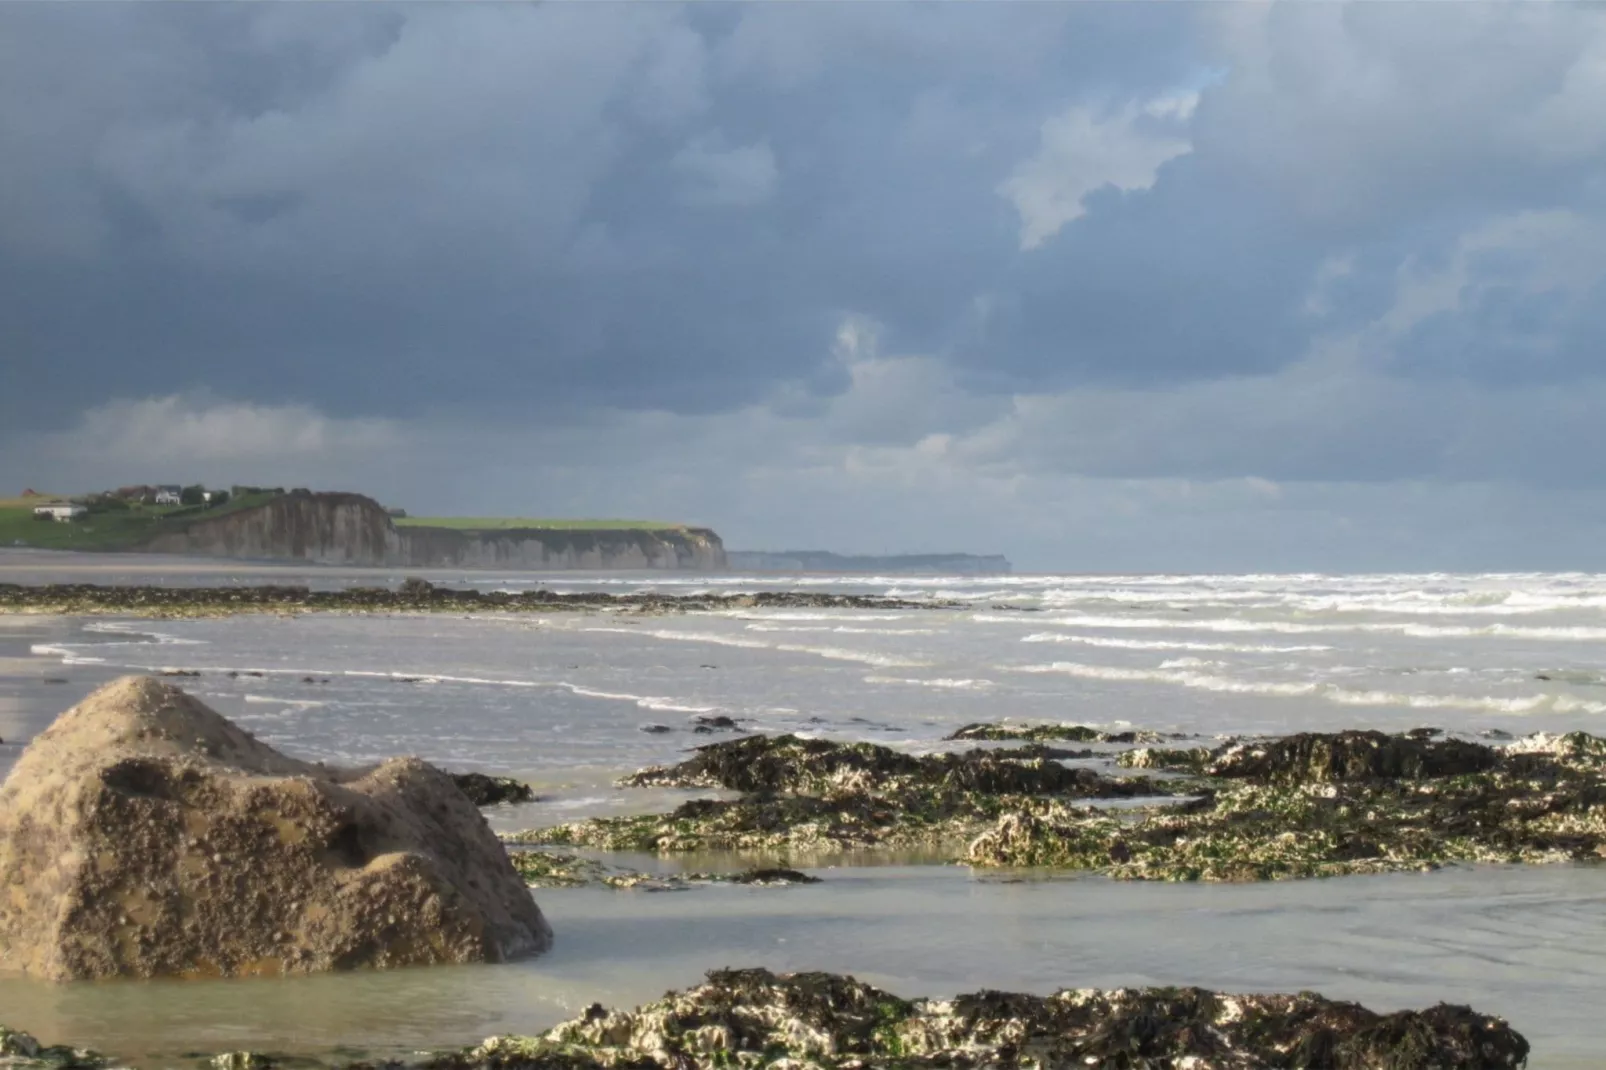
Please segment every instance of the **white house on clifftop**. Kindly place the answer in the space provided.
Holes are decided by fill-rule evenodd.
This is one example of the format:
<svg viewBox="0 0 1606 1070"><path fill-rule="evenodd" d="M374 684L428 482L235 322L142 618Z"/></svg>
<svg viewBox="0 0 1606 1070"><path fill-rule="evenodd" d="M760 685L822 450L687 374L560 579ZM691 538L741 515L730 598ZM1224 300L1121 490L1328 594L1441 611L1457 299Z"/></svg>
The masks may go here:
<svg viewBox="0 0 1606 1070"><path fill-rule="evenodd" d="M82 505L68 502L54 501L33 507L33 513L36 519L50 519L55 521L66 522L83 517L87 514L87 509Z"/></svg>

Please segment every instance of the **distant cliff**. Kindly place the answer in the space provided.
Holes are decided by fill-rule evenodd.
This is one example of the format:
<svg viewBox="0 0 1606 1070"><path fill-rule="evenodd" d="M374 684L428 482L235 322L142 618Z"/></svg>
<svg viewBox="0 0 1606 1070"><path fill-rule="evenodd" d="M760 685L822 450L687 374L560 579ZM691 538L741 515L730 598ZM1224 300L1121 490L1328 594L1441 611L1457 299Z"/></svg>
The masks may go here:
<svg viewBox="0 0 1606 1070"><path fill-rule="evenodd" d="M147 551L219 557L288 560L363 566L502 568L553 570L671 569L716 570L726 567L725 554L719 535L708 529L588 530L513 529L482 532L417 526L397 528L380 504L359 494L294 491L255 507L187 521L182 528L162 533L139 548Z"/></svg>
<svg viewBox="0 0 1606 1070"><path fill-rule="evenodd" d="M846 555L823 551L729 551L726 555L728 565L732 570L759 572L976 574L1008 574L1013 570L1010 562L1001 555L948 554Z"/></svg>

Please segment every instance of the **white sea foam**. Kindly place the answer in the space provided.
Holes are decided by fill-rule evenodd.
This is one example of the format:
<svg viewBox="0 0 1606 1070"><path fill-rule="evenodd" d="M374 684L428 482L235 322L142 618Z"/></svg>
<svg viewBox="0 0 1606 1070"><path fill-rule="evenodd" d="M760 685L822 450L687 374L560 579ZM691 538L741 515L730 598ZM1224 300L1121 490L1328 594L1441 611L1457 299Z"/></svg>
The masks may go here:
<svg viewBox="0 0 1606 1070"><path fill-rule="evenodd" d="M720 614L741 620L785 622L830 621L898 621L908 619L909 613L892 613L880 614L851 610L827 613L823 612L782 611L765 612L748 610L734 610Z"/></svg>
<svg viewBox="0 0 1606 1070"><path fill-rule="evenodd" d="M1042 632L1025 636L1021 642L1037 642L1073 643L1103 648L1155 651L1168 650L1203 652L1279 653L1323 652L1332 650L1332 646L1308 644L1288 645L1248 644L1176 640L1147 640Z"/></svg>
<svg viewBox="0 0 1606 1070"><path fill-rule="evenodd" d="M63 665L103 664L106 659L81 653L79 649L71 646L52 644L32 644L30 648L30 653L35 655L59 658Z"/></svg>
<svg viewBox="0 0 1606 1070"><path fill-rule="evenodd" d="M1327 681L1287 681L1244 679L1182 667L1141 669L1057 661L1047 665L1019 666L1019 672L1061 674L1079 678L1138 683L1158 683L1211 692L1285 698L1314 697L1347 706L1464 710L1509 714L1562 713L1606 714L1606 703L1582 700L1570 696L1545 693L1525 696L1453 695L1345 688Z"/></svg>
<svg viewBox="0 0 1606 1070"><path fill-rule="evenodd" d="M318 708L328 704L322 701L297 699L253 694L247 694L243 696L243 701L249 704L270 704L288 706L303 709Z"/></svg>
<svg viewBox="0 0 1606 1070"><path fill-rule="evenodd" d="M1420 638L1468 638L1487 637L1548 641L1606 641L1606 627L1575 625L1527 626L1496 623L1481 625L1441 625L1404 622L1319 622L1225 618L1185 618L1128 617L1084 614L1037 618L1035 624L1059 627L1134 630L1176 630L1230 633L1335 634L1389 634ZM972 619L985 623L1023 623L1010 617L976 613Z"/></svg>
<svg viewBox="0 0 1606 1070"><path fill-rule="evenodd" d="M704 714L717 712L720 707L709 705L695 705L669 698L598 690L560 681L559 685L574 694L580 696L630 702L643 709L659 712L676 712L692 714Z"/></svg>
<svg viewBox="0 0 1606 1070"><path fill-rule="evenodd" d="M947 690L983 690L996 686L993 680L981 678L908 678L877 675L867 675L864 679L865 683L882 684L894 684L925 687Z"/></svg>
<svg viewBox="0 0 1606 1070"><path fill-rule="evenodd" d="M795 626L751 623L745 626L748 631L764 633L826 633L897 636L935 634L935 629L919 628L900 629L896 628L867 628L842 625L825 625Z"/></svg>
<svg viewBox="0 0 1606 1070"><path fill-rule="evenodd" d="M592 627L583 630L590 632L615 632L671 641L697 642L751 649L770 649L785 652L809 654L829 659L851 661L883 667L922 667L929 663L922 660L895 655L833 647L815 647L798 644L767 642L711 633L626 628Z"/></svg>
<svg viewBox="0 0 1606 1070"><path fill-rule="evenodd" d="M680 632L663 629L658 630L634 628L595 626L580 629L586 632L624 634L670 641L695 642L749 649L774 649L776 644L733 636L698 632Z"/></svg>

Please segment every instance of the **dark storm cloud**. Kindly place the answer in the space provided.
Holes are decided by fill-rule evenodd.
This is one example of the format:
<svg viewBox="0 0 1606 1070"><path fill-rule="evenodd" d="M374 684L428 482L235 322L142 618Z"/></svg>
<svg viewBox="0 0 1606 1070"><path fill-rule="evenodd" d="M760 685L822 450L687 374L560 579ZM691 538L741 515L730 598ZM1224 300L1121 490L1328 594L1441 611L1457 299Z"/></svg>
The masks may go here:
<svg viewBox="0 0 1606 1070"><path fill-rule="evenodd" d="M994 188L1012 158L1029 150L1045 108L1076 92L1128 93L1186 72L1186 19L1154 12L1118 18L1111 9L821 8L391 8L6 8L5 157L21 162L3 211L0 314L22 359L28 404L6 404L8 420L54 421L93 398L169 392L200 387L267 400L316 399L337 412L410 412L431 404L493 399L512 407L588 403L715 411L762 395L778 380L830 384L830 344L842 315L861 311L884 320L892 338L933 350L951 342L966 304L1013 260L1015 219Z"/></svg>
<svg viewBox="0 0 1606 1070"><path fill-rule="evenodd" d="M1586 467L1521 443L1546 440L1543 391L1502 408L1499 389L1578 385L1565 427L1590 426L1603 353L1606 37L1600 8L1520 5L408 5L0 5L0 326L7 347L0 415L9 427L67 426L78 413L116 400L208 396L256 406L314 406L294 426L347 418L442 421L506 428L596 425L599 410L727 417L756 404L815 431L810 447L942 447L930 434L958 436L945 462L1117 478L1548 479ZM865 401L875 358L918 353L942 396L890 390ZM844 323L873 324L875 350L843 355ZM979 431L1019 398L1020 416Z"/></svg>

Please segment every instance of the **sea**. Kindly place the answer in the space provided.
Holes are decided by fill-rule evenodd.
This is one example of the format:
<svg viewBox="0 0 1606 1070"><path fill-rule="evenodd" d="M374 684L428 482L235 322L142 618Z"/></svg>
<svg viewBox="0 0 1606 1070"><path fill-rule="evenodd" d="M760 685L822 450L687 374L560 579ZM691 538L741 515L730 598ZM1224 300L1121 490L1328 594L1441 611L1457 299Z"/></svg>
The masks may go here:
<svg viewBox="0 0 1606 1070"><path fill-rule="evenodd" d="M1049 720L1219 736L1358 727L1396 731L1430 725L1473 738L1582 729L1606 734L1606 574L825 576L424 572L433 583L483 589L684 593L795 590L879 595L948 604L939 609L755 609L645 616L626 612L256 615L192 621L0 615L0 770L50 719L105 681L127 672L200 672L174 681L287 754L352 765L413 753L447 768L521 776L542 801L487 811L499 831L675 806L686 794L614 787L618 775L730 735L696 733L697 717L730 716L747 732L788 732L930 752L961 724L986 720ZM261 980L48 985L0 978L0 1021L50 1041L92 1045L146 1066L185 1065L185 1053L236 1048L327 1055L338 1050L383 1054L474 1043L491 1033L536 1031L597 1004L635 1006L727 965L847 972L905 996L1166 984L1240 991L1317 991L1384 1010L1453 1002L1505 1017L1533 1043L1535 1070L1606 1066L1606 1021L1597 1010L1606 979L1606 868L1594 865L1452 867L1434 872L1253 884L1155 884L859 857L792 859L824 880L791 888L700 887L674 892L585 888L536 891L557 936L552 952L524 963ZM367 585L400 583L400 572L0 551L0 582ZM748 861L624 856L621 863L665 871Z"/></svg>

